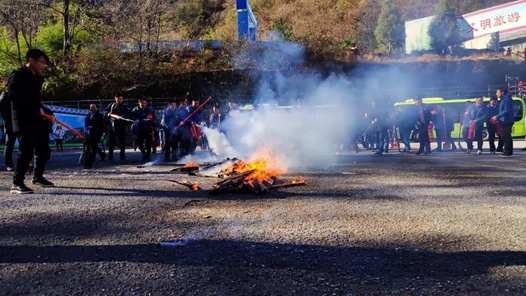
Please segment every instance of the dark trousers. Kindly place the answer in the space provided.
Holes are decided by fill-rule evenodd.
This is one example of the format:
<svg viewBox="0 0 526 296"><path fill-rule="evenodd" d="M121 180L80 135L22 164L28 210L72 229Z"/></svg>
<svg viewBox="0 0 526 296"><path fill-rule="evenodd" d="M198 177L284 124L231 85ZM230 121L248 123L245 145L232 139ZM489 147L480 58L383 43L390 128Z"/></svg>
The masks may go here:
<svg viewBox="0 0 526 296"><path fill-rule="evenodd" d="M58 151L63 151L63 139L55 139L56 149Z"/></svg>
<svg viewBox="0 0 526 296"><path fill-rule="evenodd" d="M490 148L490 152L495 152L496 150L495 146L496 130L492 129L488 129L488 133L489 139L488 138ZM502 141L503 140L499 139L499 146L502 151Z"/></svg>
<svg viewBox="0 0 526 296"><path fill-rule="evenodd" d="M419 137L419 141L420 145L419 149L417 153L423 153L425 152L429 153L431 152L429 135L428 131L428 127L424 125L418 127Z"/></svg>
<svg viewBox="0 0 526 296"><path fill-rule="evenodd" d="M501 123L500 126L501 136L503 143L503 154L509 156L513 155L513 140L511 135L512 131L512 128L513 124L507 124Z"/></svg>
<svg viewBox="0 0 526 296"><path fill-rule="evenodd" d="M175 134L168 131L165 131L164 142L165 140L164 148L165 160L169 160L171 155L175 153L177 151L179 144L179 137ZM173 160L177 160L175 154Z"/></svg>
<svg viewBox="0 0 526 296"><path fill-rule="evenodd" d="M381 130L383 131L376 132L375 135L376 141L377 139L376 146L376 151L379 153L388 152L389 142L389 135L387 130Z"/></svg>
<svg viewBox="0 0 526 296"><path fill-rule="evenodd" d="M411 143L409 139L409 138L411 135L411 129L398 128L398 132L400 133L400 138L404 144L405 148L403 149L406 151L411 150Z"/></svg>
<svg viewBox="0 0 526 296"><path fill-rule="evenodd" d="M451 136L452 130L447 130L445 136L446 134L446 142L450 143L451 147L451 149L456 150L457 148L454 141L453 141Z"/></svg>
<svg viewBox="0 0 526 296"><path fill-rule="evenodd" d="M447 142L446 131L443 129L437 129L435 130L436 132L437 150L437 151L441 151L442 149L442 143L443 141Z"/></svg>
<svg viewBox="0 0 526 296"><path fill-rule="evenodd" d="M467 148L468 150L472 150L474 149L473 142L476 141L477 143L477 150L481 150L481 152L483 148L482 129L483 128L476 128L472 139L468 139L469 129L468 127L464 127L462 131L463 138L464 140L467 144Z"/></svg>
<svg viewBox="0 0 526 296"><path fill-rule="evenodd" d="M177 129L179 144L179 145L181 153L181 157L188 155L191 151L192 140L193 140L192 134L189 127L185 125L184 125Z"/></svg>
<svg viewBox="0 0 526 296"><path fill-rule="evenodd" d="M89 139L89 143L91 147L92 155L92 159L95 160L97 153L101 158L105 155L101 149L100 150L99 144L102 137L102 134L100 133L93 133L95 134L90 134Z"/></svg>
<svg viewBox="0 0 526 296"><path fill-rule="evenodd" d="M17 134L19 141L19 152L16 167L14 173L13 184L18 185L23 184L24 179L34 155L35 157L34 178L41 178L45 169L46 162L50 159L49 137L49 133L41 132L38 131L36 126L23 127Z"/></svg>
<svg viewBox="0 0 526 296"><path fill-rule="evenodd" d="M7 167L12 167L14 166L13 159L13 153L14 147L16 140L16 134L15 134L11 132L5 131L5 148L4 152L5 162L4 162Z"/></svg>
<svg viewBox="0 0 526 296"><path fill-rule="evenodd" d="M144 157L149 158L151 154L152 148L152 132L148 130L144 131L139 131L137 134L137 144L139 149Z"/></svg>
<svg viewBox="0 0 526 296"><path fill-rule="evenodd" d="M109 144L108 151L109 149L108 156L108 160L113 160L113 153L115 148L117 137L118 139L118 146L120 150L120 160L125 160L125 130L124 128L115 130L110 126L110 127L108 131L108 138Z"/></svg>

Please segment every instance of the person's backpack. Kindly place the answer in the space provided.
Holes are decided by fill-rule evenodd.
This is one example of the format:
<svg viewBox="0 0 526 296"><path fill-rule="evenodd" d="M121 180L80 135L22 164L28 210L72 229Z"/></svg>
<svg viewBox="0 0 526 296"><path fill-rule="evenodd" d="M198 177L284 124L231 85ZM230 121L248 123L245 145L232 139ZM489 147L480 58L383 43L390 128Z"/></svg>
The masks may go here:
<svg viewBox="0 0 526 296"><path fill-rule="evenodd" d="M11 116L10 111L11 113L11 105L10 100L8 97L7 88L7 84L6 82L6 86L0 95L0 116L2 116L2 118L10 118ZM15 71L13 71L9 74L7 82L9 80Z"/></svg>
<svg viewBox="0 0 526 296"><path fill-rule="evenodd" d="M0 95L0 115L2 118L8 117L10 117L10 113L9 115L11 109L10 102L6 91L2 91L2 92Z"/></svg>

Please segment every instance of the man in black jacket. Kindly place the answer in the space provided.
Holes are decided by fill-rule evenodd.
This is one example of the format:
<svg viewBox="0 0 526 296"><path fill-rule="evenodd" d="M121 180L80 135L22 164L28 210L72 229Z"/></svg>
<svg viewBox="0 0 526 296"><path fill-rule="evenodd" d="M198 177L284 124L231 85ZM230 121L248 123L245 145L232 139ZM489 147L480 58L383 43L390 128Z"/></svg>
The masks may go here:
<svg viewBox="0 0 526 296"><path fill-rule="evenodd" d="M86 120L86 126L89 133L89 144L92 150L92 157L94 162L97 154L100 156L101 160L104 160L106 156L99 147L99 143L101 139L104 132L104 119L103 115L99 112L96 104L91 104L90 107L91 114L87 115Z"/></svg>
<svg viewBox="0 0 526 296"><path fill-rule="evenodd" d="M8 96L11 102L11 112L12 116L13 132L16 133L19 141L19 153L16 166L11 193L20 194L32 193L34 191L24 185L25 174L35 153L35 174L33 180L33 184L37 184L45 187L52 187L54 184L45 179L42 174L44 169L39 166L46 162L35 151L42 150L45 145L49 148L49 137L46 143L41 142L42 137L38 136L39 131L38 127L42 121L41 113L44 113L41 104L41 96L40 94L44 79L40 74L44 71L49 61L47 55L41 51L36 49L32 49L27 52L26 57L27 64L14 71L10 76L8 82Z"/></svg>
<svg viewBox="0 0 526 296"><path fill-rule="evenodd" d="M134 125L137 125L137 140L138 146L143 156L141 161L151 161L150 157L152 142L152 134L154 126L154 113L153 109L147 106L147 99L141 98L138 103L138 107L134 108L131 113L131 119L135 120Z"/></svg>
<svg viewBox="0 0 526 296"><path fill-rule="evenodd" d="M116 143L118 137L118 144L120 151L120 160L125 162L125 134L126 122L122 120L112 117L108 129L109 147L108 160L113 162L113 153ZM115 96L115 103L110 104L104 109L104 113L108 116L111 116L112 114L120 116L124 118L128 117L128 107L123 103L124 99L122 93L117 93Z"/></svg>
<svg viewBox="0 0 526 296"><path fill-rule="evenodd" d="M0 95L0 114L4 121L5 146L4 155L4 162L6 166L6 171L13 171L14 164L13 161L13 156L12 156L16 140L16 136L13 131L11 115L11 104L7 94L7 86L4 91Z"/></svg>
<svg viewBox="0 0 526 296"><path fill-rule="evenodd" d="M429 135L429 130L428 130L432 115L430 111L424 106L421 98L418 97L413 99L414 102L417 108L417 120L416 125L418 129L419 135L419 141L420 145L417 155L426 155L431 154L430 142Z"/></svg>

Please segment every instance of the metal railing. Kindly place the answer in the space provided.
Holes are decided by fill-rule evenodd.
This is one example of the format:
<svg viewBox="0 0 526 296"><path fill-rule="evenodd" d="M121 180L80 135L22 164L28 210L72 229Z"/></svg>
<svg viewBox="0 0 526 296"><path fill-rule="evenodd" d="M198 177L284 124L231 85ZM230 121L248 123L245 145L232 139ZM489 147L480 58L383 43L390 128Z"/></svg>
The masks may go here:
<svg viewBox="0 0 526 296"><path fill-rule="evenodd" d="M381 92L384 94L396 94L403 93L407 98L420 97L441 97L445 99L453 99L472 98L480 96L489 97L494 97L497 89L502 87L507 89L508 85L483 85L481 86L452 86L446 87L414 88L409 91L401 91L398 89L388 89ZM48 101L46 104L79 109L89 109L89 105L93 103L98 105L100 109L104 108L115 101L111 98L106 99L84 100L56 101ZM254 98L241 96L231 96L231 97L214 98L224 107L228 101L232 101L238 105L251 104ZM168 103L171 99L181 99L185 97L170 98L148 98L149 105L156 109L160 109L166 107ZM137 105L136 99L125 99L125 103L131 108ZM188 100L198 99L202 102L208 98L208 96L188 96Z"/></svg>

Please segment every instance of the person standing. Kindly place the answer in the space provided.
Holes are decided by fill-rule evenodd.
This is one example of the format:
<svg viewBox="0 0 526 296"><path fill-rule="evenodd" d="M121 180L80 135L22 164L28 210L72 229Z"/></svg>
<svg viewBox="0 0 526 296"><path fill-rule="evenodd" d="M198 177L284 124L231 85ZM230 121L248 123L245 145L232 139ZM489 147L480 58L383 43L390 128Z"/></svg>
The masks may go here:
<svg viewBox="0 0 526 296"><path fill-rule="evenodd" d="M177 161L178 160L176 152L179 144L177 131L176 128L177 124L182 120L178 118L177 105L176 100L171 100L167 108L162 113L161 125L164 130L164 143L165 141L164 150L164 161L169 162L171 156L173 161Z"/></svg>
<svg viewBox="0 0 526 296"><path fill-rule="evenodd" d="M220 125L220 118L221 116L220 111L218 106L213 106L212 114L210 116L210 120L209 118L210 124L210 128L213 129L219 129Z"/></svg>
<svg viewBox="0 0 526 296"><path fill-rule="evenodd" d="M7 171L14 171L13 155L14 147L16 140L16 136L13 131L11 115L11 104L8 97L7 92L7 85L5 89L0 95L0 114L4 121L5 146L4 153L4 162Z"/></svg>
<svg viewBox="0 0 526 296"><path fill-rule="evenodd" d="M195 112L191 117L189 120L190 124L191 124L190 127L192 135L192 139L190 145L190 154L191 154L195 153L197 146L197 144L199 137L198 135L200 132L198 125L202 123L203 117L202 109L197 109L199 106L199 101L198 99L194 99L193 101L192 99L192 105L187 107L187 110L189 115L193 113L195 110Z"/></svg>
<svg viewBox="0 0 526 296"><path fill-rule="evenodd" d="M416 125L418 129L420 146L418 152L415 154L420 155L424 155L431 154L430 142L428 130L429 125L431 121L431 114L429 110L424 106L421 98L417 97L412 99L417 107L417 120Z"/></svg>
<svg viewBox="0 0 526 296"><path fill-rule="evenodd" d="M414 124L415 122L414 117L408 109L404 109L402 106L398 106L397 124L401 139L405 146L403 152L408 152L411 150L410 141L410 137L411 133L414 129Z"/></svg>
<svg viewBox="0 0 526 296"><path fill-rule="evenodd" d="M151 161L150 157L152 149L152 133L154 125L154 113L153 109L147 106L147 99L141 98L138 103L138 106L133 109L131 113L131 119L135 121L134 125L137 125L137 143L138 147L142 154L142 161Z"/></svg>
<svg viewBox="0 0 526 296"><path fill-rule="evenodd" d="M61 152L63 151L63 138L65 133L63 129L62 130L62 125L58 124L56 128L53 132L54 137L56 146L56 151Z"/></svg>
<svg viewBox="0 0 526 296"><path fill-rule="evenodd" d="M35 167L33 180L33 184L40 185L46 187L54 187L53 183L49 181L43 176L44 166L47 160L42 155L42 150L49 149L49 133L45 133L48 137L45 143L41 140L45 138L40 135L41 131L38 127L42 121L41 115L44 111L41 104L41 90L44 80L42 74L50 60L45 53L37 49L30 49L26 55L26 65L22 66L18 69L9 77L8 84L8 96L11 103L11 109L13 132L17 135L19 143L19 153L13 179L13 184L11 188L11 194L24 194L33 193L33 190L27 187L24 182L31 160L35 155Z"/></svg>
<svg viewBox="0 0 526 296"><path fill-rule="evenodd" d="M514 123L514 110L512 97L508 94L506 89L500 88L496 92L497 97L501 98L499 106L499 113L491 118L492 122L498 122L500 126L500 130L502 139L504 144L504 148L503 153L500 157L509 157L513 155L513 146L512 131L512 127Z"/></svg>
<svg viewBox="0 0 526 296"><path fill-rule="evenodd" d="M486 105L483 104L483 97L478 97L475 104L469 105L466 110L463 119L463 132L462 130L463 137L466 142L468 147L466 153L470 153L473 149L473 140L477 140L477 154L479 155L482 153L483 145L482 133L485 122L487 118L487 112ZM474 134L469 139L469 132L471 128L471 125L473 125L473 130Z"/></svg>
<svg viewBox="0 0 526 296"><path fill-rule="evenodd" d="M108 161L113 162L113 153L116 145L116 141L118 137L118 144L120 151L120 160L125 162L125 134L126 122L113 117L111 117L110 123L108 129L109 146L108 149ZM123 95L120 93L115 94L115 102L110 104L104 109L104 113L108 116L115 115L125 118L128 114L128 107L123 103L124 101Z"/></svg>
<svg viewBox="0 0 526 296"><path fill-rule="evenodd" d="M495 145L495 140L497 132L497 126L491 122L491 118L497 115L498 115L499 111L496 98L491 98L489 103L487 107L488 116L487 117L488 119L486 123L489 139L488 138L490 148L490 152L491 154L495 154L496 150ZM499 147L501 151L502 149L502 141L503 140L499 139Z"/></svg>
<svg viewBox="0 0 526 296"><path fill-rule="evenodd" d="M104 132L104 119L103 115L99 112L96 104L91 104L90 107L91 114L87 115L86 120L86 126L89 133L89 144L92 150L92 161L94 161L98 153L102 161L105 159L106 155L99 147L99 143L101 139Z"/></svg>

